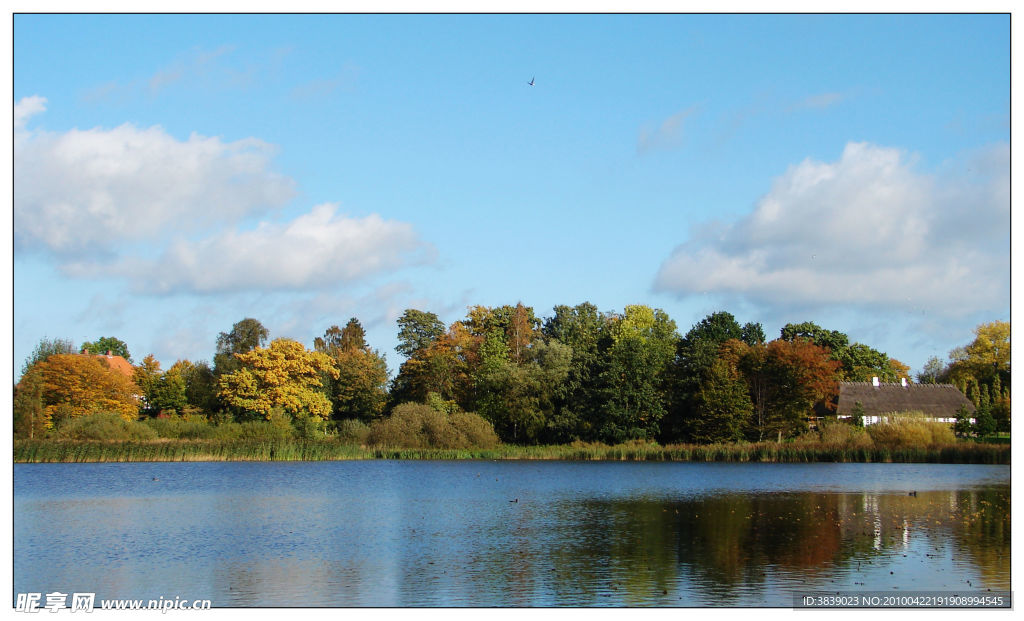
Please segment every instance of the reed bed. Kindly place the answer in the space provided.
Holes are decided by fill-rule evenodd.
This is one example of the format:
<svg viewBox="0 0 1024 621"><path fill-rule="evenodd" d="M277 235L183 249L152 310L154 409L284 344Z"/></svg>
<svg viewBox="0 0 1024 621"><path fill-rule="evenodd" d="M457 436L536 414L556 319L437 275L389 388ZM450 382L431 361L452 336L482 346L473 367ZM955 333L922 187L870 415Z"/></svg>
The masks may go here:
<svg viewBox="0 0 1024 621"><path fill-rule="evenodd" d="M117 442L41 442L15 441L15 462L132 462L159 461L316 461L373 458L367 451L359 447L330 442L304 441L195 441Z"/></svg>
<svg viewBox="0 0 1024 621"><path fill-rule="evenodd" d="M1010 464L1010 445L968 442L926 447L850 447L802 442L773 442L697 445L665 445L633 443L612 446L593 443L577 443L553 446L526 446L500 445L494 448L460 449L367 447L327 440L261 440L257 441L173 440L110 442L17 440L14 444L14 461L20 463L75 462L218 461L316 461L372 459L475 460L653 461L810 463L815 462Z"/></svg>

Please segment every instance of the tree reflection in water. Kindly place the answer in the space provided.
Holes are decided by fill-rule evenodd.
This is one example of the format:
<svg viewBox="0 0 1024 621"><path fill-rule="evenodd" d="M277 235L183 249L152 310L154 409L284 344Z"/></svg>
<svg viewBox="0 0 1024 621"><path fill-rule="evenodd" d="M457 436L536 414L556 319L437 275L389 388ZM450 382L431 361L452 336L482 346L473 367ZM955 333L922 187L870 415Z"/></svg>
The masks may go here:
<svg viewBox="0 0 1024 621"><path fill-rule="evenodd" d="M1001 487L970 491L921 492L914 496L895 494L800 493L712 495L667 502L657 498L643 498L568 502L555 507L559 529L574 529L578 537L562 532L548 540L562 544L548 553L554 571L550 585L557 603L580 605L620 604L625 605L788 605L791 597L782 592L812 588L880 590L1009 589L1010 557L1009 488ZM963 575L980 577L967 584Z"/></svg>

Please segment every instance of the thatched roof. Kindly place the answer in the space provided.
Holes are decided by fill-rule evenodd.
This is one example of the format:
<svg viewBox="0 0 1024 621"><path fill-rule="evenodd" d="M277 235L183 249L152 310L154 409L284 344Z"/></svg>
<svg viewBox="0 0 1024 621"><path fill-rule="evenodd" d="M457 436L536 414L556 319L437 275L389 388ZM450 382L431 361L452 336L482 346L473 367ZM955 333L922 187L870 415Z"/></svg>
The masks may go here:
<svg viewBox="0 0 1024 621"><path fill-rule="evenodd" d="M952 384L912 384L904 385L885 382L876 387L870 382L840 382L838 405L836 413L841 416L851 416L856 403L860 403L865 415L874 416L896 412L921 411L927 415L939 418L954 418L959 407L964 406L971 413L975 413L975 406Z"/></svg>

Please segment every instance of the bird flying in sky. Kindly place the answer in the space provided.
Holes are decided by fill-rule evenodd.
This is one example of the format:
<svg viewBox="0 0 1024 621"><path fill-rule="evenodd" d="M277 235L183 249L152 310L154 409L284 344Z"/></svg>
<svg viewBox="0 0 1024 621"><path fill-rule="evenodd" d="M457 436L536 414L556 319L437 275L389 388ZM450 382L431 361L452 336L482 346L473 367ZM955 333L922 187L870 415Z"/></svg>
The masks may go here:
<svg viewBox="0 0 1024 621"><path fill-rule="evenodd" d="M535 85L535 76L531 78L531 80L528 84L528 85L533 86Z"/></svg>

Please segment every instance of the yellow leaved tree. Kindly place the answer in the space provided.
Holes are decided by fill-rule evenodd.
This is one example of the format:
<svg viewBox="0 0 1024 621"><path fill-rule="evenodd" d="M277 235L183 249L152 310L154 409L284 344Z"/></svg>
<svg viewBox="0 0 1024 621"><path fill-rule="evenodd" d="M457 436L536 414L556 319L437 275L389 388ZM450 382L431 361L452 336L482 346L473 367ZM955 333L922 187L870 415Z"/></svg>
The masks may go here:
<svg viewBox="0 0 1024 621"><path fill-rule="evenodd" d="M1009 322L997 321L980 325L975 329L976 339L966 347L967 361L982 367L990 367L997 370L1002 370L1008 368L1010 361L1010 339L1011 331Z"/></svg>
<svg viewBox="0 0 1024 621"><path fill-rule="evenodd" d="M84 416L99 412L113 412L128 420L137 419L139 412L138 388L130 377L112 368L103 357L73 354L55 354L34 365L21 380L24 385L33 385L44 422L43 427L50 428L60 420Z"/></svg>
<svg viewBox="0 0 1024 621"><path fill-rule="evenodd" d="M278 407L294 415L303 412L325 419L329 417L331 410L330 400L318 389L322 384L320 377L321 372L337 379L339 373L330 356L320 352L310 351L293 339L281 338L272 341L267 348L257 348L235 356L241 366L237 371L221 376L219 384L219 395L230 405L258 414L269 420L271 416L271 410Z"/></svg>

